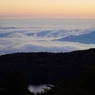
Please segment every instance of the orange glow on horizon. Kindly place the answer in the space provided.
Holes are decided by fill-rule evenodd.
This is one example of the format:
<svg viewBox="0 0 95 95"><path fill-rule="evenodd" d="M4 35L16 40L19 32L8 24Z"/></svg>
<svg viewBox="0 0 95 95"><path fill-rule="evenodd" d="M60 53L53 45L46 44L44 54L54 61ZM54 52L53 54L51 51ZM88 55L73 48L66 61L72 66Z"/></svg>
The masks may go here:
<svg viewBox="0 0 95 95"><path fill-rule="evenodd" d="M34 17L41 18L95 18L95 0L50 0L52 1L46 0L18 0L20 1L14 0L0 0L0 17L5 16L5 17L9 16L22 17L20 16L25 17L29 17L36 18Z"/></svg>

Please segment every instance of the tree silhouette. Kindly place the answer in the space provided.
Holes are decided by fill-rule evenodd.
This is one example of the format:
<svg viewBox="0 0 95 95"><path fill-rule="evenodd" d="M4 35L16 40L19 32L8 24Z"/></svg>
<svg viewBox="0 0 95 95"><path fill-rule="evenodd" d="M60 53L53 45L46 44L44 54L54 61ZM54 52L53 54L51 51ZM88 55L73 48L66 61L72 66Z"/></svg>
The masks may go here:
<svg viewBox="0 0 95 95"><path fill-rule="evenodd" d="M4 85L3 92L2 94L5 95L33 95L33 94L29 92L27 88L28 88L27 85L28 87L27 82L25 79L26 78L22 76L19 72L15 71L14 71L12 75L7 78Z"/></svg>

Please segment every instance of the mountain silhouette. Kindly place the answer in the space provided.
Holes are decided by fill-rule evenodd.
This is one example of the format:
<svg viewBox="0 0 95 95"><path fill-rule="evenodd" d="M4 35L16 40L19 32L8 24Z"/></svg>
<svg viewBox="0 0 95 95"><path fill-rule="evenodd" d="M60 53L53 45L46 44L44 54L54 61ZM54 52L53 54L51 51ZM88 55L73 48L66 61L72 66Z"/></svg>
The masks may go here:
<svg viewBox="0 0 95 95"><path fill-rule="evenodd" d="M76 42L87 44L95 44L95 31L87 34L83 34L76 36L73 35L65 37L65 38L58 39L58 41L63 41Z"/></svg>
<svg viewBox="0 0 95 95"><path fill-rule="evenodd" d="M1 55L0 58L0 95L22 95L20 94L27 95L32 95L34 94L30 94L27 89L28 85L50 84L57 85L58 85L57 87L53 88L53 92L50 91L49 94L48 93L43 95L58 95L58 94L63 95L63 93L69 93L65 95L76 95L76 94L80 95L83 95L87 93L88 92L89 94L86 95L94 95L92 93L94 93L95 94L94 90L95 80L95 49L90 49L88 50L82 50L65 53L51 53L47 52L31 53L20 53ZM50 94L50 93L54 93L55 94ZM70 94L71 92L73 94ZM67 86L67 90L66 88ZM15 92L16 90L16 94ZM81 94L77 94L79 93ZM69 92L70 90L70 93Z"/></svg>

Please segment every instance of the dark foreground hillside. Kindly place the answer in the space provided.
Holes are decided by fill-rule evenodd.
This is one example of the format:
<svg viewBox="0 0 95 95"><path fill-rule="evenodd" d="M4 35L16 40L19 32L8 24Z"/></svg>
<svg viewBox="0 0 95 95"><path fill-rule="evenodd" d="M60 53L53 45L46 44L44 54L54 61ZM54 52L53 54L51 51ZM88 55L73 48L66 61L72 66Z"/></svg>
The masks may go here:
<svg viewBox="0 0 95 95"><path fill-rule="evenodd" d="M41 84L53 84L57 86L53 88L51 88L53 89L45 93L42 94L45 95L94 95L95 93L95 53L95 49L90 49L88 50L76 51L69 53L46 53L48 52L42 53L21 53L9 54L0 56L0 95L33 95L27 90L27 86L30 84L36 84L34 85Z"/></svg>

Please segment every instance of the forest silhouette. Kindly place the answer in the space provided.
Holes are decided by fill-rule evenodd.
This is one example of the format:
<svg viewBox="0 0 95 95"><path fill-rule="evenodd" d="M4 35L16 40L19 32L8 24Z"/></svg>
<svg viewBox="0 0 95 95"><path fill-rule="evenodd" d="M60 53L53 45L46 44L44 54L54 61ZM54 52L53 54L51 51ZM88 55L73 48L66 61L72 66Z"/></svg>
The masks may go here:
<svg viewBox="0 0 95 95"><path fill-rule="evenodd" d="M0 95L34 95L34 93L30 93L28 89L27 90L29 84L33 85L46 84L52 84L56 86L50 88L52 89L48 90L47 90L43 93L39 93L36 95L94 95L95 93L95 53L95 49L90 49L88 50L82 50L64 53L51 53L47 52L31 53L18 53L2 55L0 57Z"/></svg>

